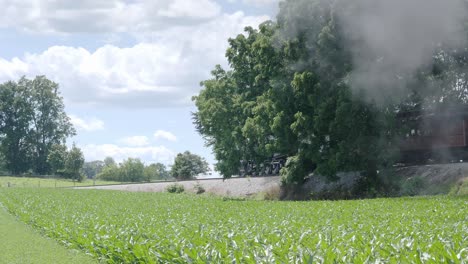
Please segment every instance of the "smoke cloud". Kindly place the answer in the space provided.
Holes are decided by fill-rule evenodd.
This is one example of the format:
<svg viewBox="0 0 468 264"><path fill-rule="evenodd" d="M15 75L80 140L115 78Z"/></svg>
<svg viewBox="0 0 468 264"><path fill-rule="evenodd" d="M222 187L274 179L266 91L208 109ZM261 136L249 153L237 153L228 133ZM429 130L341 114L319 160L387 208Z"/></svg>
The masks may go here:
<svg viewBox="0 0 468 264"><path fill-rule="evenodd" d="M359 8L337 8L337 15L340 20L347 43L352 52L354 68L349 77L349 82L354 89L364 89L371 98L378 101L387 96L396 96L405 89L409 82L409 78L414 72L430 63L438 47L443 46L453 48L465 47L466 37L463 33L464 20L467 14L466 4L465 0L362 0L348 4L352 6L356 4Z"/></svg>

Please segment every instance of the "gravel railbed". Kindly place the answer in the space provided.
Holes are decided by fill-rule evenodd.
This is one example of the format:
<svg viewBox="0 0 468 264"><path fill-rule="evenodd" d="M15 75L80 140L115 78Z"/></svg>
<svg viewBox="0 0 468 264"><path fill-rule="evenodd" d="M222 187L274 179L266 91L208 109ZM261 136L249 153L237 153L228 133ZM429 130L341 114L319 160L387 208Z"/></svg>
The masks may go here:
<svg viewBox="0 0 468 264"><path fill-rule="evenodd" d="M218 195L240 197L252 196L256 194L270 190L274 188L279 188L280 184L280 176L272 176L270 177L255 177L223 179L209 179L186 181L180 181L176 183L183 185L187 193L188 192L194 192L194 185L199 184L204 188L206 192ZM176 182L159 182L157 183L127 184L119 185L100 186L82 187L76 187L76 189L91 189L114 190L137 192L165 192L167 187Z"/></svg>

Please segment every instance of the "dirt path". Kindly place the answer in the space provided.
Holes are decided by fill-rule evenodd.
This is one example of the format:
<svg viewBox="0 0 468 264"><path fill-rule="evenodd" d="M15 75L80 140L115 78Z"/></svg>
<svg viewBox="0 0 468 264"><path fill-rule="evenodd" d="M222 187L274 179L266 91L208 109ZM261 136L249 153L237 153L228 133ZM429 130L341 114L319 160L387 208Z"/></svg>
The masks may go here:
<svg viewBox="0 0 468 264"><path fill-rule="evenodd" d="M252 196L256 194L274 189L278 189L280 185L280 179L279 175L274 177L262 177L240 178L235 178L223 180L224 179L210 179L187 181L182 181L177 183L184 186L186 192L194 192L194 185L199 184L204 188L206 192L218 195L234 196L237 197ZM87 187L79 187L79 189L93 189L114 190L118 190L138 192L165 192L168 185L174 184L174 182L161 182L159 183L132 184L124 185L101 186Z"/></svg>

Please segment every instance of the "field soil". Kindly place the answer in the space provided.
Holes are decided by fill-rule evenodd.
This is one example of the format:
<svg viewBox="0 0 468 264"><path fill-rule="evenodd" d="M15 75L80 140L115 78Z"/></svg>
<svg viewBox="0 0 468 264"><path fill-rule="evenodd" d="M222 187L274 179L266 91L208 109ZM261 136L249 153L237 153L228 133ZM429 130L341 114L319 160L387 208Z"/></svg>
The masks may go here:
<svg viewBox="0 0 468 264"><path fill-rule="evenodd" d="M448 193L451 187L463 181L468 179L468 163L453 163L449 164L438 164L418 166L398 167L395 171L395 178L399 179L403 181L416 177L423 179L425 186L420 194L427 195ZM189 181L180 181L176 183L183 185L186 192L195 192L195 186L198 184L204 188L206 192L221 196L248 197L263 193L275 192L279 192L281 180L278 175L273 177L253 177L224 179L204 179ZM127 184L121 185L83 187L78 187L81 189L94 189L117 190L136 192L164 192L168 186L176 182L159 182L157 183ZM329 183L319 178L315 178L308 181L304 187L306 188L308 193L313 192L318 192L338 186L349 188L358 176L355 174L342 174L340 181L333 183Z"/></svg>

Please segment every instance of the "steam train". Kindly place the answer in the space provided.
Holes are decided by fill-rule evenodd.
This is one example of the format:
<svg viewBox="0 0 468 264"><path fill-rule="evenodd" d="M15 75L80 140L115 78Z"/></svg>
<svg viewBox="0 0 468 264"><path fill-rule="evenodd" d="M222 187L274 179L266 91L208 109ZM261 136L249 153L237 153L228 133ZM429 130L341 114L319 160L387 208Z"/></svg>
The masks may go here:
<svg viewBox="0 0 468 264"><path fill-rule="evenodd" d="M239 171L239 177L252 176L272 176L279 175L280 170L285 164L287 159L286 155L275 154L271 159L266 160L259 165L252 161L245 161L243 160L240 162L241 164Z"/></svg>
<svg viewBox="0 0 468 264"><path fill-rule="evenodd" d="M435 163L460 162L468 159L468 107L462 108L449 108L430 111L402 111L396 115L396 127L400 131L400 135L396 142L400 152L400 156L396 163L403 165L409 165ZM252 161L241 161L241 165L239 172L239 177L252 176L270 176L279 175L280 170L285 164L287 159L286 155L275 154L272 158L258 165Z"/></svg>
<svg viewBox="0 0 468 264"><path fill-rule="evenodd" d="M421 111L410 111L399 113L397 117L398 126L404 131L398 141L398 145L401 154L400 163L407 164L418 164L435 163L458 162L468 159L468 108L453 108L439 109L436 111L425 112Z"/></svg>

